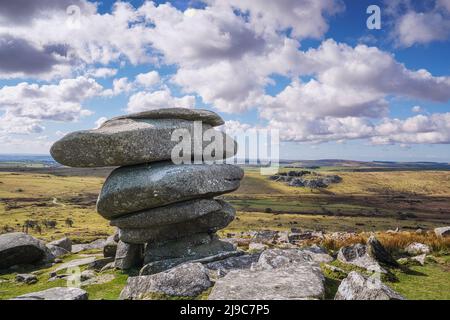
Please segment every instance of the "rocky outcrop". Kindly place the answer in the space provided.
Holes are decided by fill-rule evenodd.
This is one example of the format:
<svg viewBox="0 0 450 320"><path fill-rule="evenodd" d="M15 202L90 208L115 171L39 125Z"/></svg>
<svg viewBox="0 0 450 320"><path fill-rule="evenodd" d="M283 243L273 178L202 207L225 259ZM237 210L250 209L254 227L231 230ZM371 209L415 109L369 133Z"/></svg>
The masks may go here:
<svg viewBox="0 0 450 320"><path fill-rule="evenodd" d="M212 284L209 278L207 269L201 263L186 263L166 271L152 275L132 277L128 278L127 284L120 294L120 299L133 300L151 299L159 296L192 297L197 296L210 287Z"/></svg>
<svg viewBox="0 0 450 320"><path fill-rule="evenodd" d="M75 132L67 135L51 147L51 154L56 160L64 165L80 167L119 166L106 179L97 201L97 212L119 229L119 243L111 238L103 242L104 257L110 257L115 254L115 267L121 269L142 267L142 260L145 264L140 274L153 274L189 261L207 259L222 259L237 252L230 243L220 241L215 235L216 231L227 226L235 218L235 210L228 204L213 197L237 190L243 177L243 170L237 166L214 163L210 160L222 160L237 154L237 143L221 131L213 130L214 126L223 124L223 120L215 113L205 110L192 110L175 108L145 111L141 113L117 117L107 121L98 129ZM181 151L184 163L172 162L172 155L179 155ZM192 150L177 150L182 141L184 147ZM77 245L72 250L84 250L85 246ZM196 163L189 163L193 158Z"/></svg>
<svg viewBox="0 0 450 320"><path fill-rule="evenodd" d="M404 300L405 298L384 284L378 279L374 279L366 277L359 273L352 270L348 275L341 283L335 296L335 300Z"/></svg>
<svg viewBox="0 0 450 320"><path fill-rule="evenodd" d="M24 233L17 232L15 233L9 233L0 235L0 269L5 269L15 265L42 263L52 261L54 257L42 241Z"/></svg>
<svg viewBox="0 0 450 320"><path fill-rule="evenodd" d="M67 251L70 252L71 252L72 248L72 242L69 238L65 237L60 239L59 239L48 243L47 246L54 246L62 248Z"/></svg>

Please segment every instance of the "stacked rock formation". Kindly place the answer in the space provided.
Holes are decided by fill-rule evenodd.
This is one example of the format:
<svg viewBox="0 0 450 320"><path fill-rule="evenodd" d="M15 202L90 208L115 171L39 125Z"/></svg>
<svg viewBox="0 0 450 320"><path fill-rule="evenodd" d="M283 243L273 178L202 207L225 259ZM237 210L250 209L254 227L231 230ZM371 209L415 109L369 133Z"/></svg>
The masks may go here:
<svg viewBox="0 0 450 320"><path fill-rule="evenodd" d="M234 165L218 163L207 164L203 162L196 164L192 163L174 164L171 160L173 149L179 144L179 140L173 139L174 131L180 128L189 135L188 143L192 148L189 157L204 160L204 150L213 143L202 137L205 132L213 133L221 148L213 148L212 156L215 160L228 158L236 154L237 146L233 139L224 133L211 128L223 124L223 120L215 113L205 110L194 110L179 108L153 110L114 118L107 121L98 129L75 132L67 135L53 145L51 149L51 154L55 160L64 165L76 167L95 167L118 166L105 181L97 202L97 212L110 221L111 225L118 227L120 240L117 248L115 262L116 267L125 269L145 264L140 274L155 273L190 260L206 260L211 262L237 253L231 244L219 240L214 232L226 226L234 219L235 211L229 204L213 197L237 190L243 175L242 169Z"/></svg>

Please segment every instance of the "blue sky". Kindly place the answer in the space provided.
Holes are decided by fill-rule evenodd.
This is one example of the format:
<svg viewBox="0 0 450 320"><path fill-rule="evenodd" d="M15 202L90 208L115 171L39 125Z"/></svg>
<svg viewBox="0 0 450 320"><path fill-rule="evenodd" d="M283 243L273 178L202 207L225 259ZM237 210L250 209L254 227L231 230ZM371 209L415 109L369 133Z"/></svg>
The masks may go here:
<svg viewBox="0 0 450 320"><path fill-rule="evenodd" d="M280 151L282 159L312 159L335 158L361 160L430 161L450 162L450 0L406 1L355 1L322 0L313 5L307 0L283 0L278 2L225 0L156 2L134 1L118 3L114 1L90 2L83 0L48 1L48 7L36 8L27 2L20 8L0 4L0 96L0 153L47 153L50 145L67 132L93 128L106 118L156 107L198 107L216 111L227 121L226 130L257 127L279 130L283 140ZM369 30L366 26L367 6L377 4L381 11L381 30ZM70 5L80 9L80 15L72 16L67 9Z"/></svg>

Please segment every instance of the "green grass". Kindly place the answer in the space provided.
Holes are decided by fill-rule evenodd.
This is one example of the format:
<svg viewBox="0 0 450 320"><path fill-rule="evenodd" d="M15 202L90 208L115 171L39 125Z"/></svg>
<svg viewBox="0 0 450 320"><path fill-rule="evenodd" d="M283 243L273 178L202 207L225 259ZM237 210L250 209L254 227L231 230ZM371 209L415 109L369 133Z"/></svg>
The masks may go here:
<svg viewBox="0 0 450 320"><path fill-rule="evenodd" d="M394 272L399 281L389 284L392 288L407 298L413 300L450 300L450 264L448 263L445 265L435 263L425 264L425 266L414 266L410 267L412 272L404 272L398 271ZM447 256L447 261L450 256Z"/></svg>

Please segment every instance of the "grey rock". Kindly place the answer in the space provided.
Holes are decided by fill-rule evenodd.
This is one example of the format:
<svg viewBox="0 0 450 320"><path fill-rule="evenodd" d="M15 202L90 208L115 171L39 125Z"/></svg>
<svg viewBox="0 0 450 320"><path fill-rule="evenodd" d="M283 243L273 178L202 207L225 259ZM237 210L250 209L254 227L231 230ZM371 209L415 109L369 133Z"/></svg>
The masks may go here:
<svg viewBox="0 0 450 320"><path fill-rule="evenodd" d="M35 292L23 295L17 297L12 299L13 300L88 300L88 293L82 289L71 287L54 287L56 288L51 288L43 291Z"/></svg>
<svg viewBox="0 0 450 320"><path fill-rule="evenodd" d="M103 254L105 258L111 257L115 257L118 243L115 241L114 240L114 236L112 236L108 238L103 248Z"/></svg>
<svg viewBox="0 0 450 320"><path fill-rule="evenodd" d="M111 274L102 274L88 279L83 281L80 286L84 286L102 284L107 283L115 279L115 275Z"/></svg>
<svg viewBox="0 0 450 320"><path fill-rule="evenodd" d="M212 263L216 261L220 261L228 258L243 255L242 251L227 251L225 252L220 252L213 255L195 259L191 256L186 256L179 258L175 258L164 260L155 261L148 263L141 268L139 275L149 275L165 271L172 268L176 266L187 262L194 263L200 263L205 264Z"/></svg>
<svg viewBox="0 0 450 320"><path fill-rule="evenodd" d="M270 249L262 252L259 258L258 262L254 267L258 269L264 269L268 270L280 268L289 266L295 264L305 264L318 265L314 261L310 253L300 249Z"/></svg>
<svg viewBox="0 0 450 320"><path fill-rule="evenodd" d="M268 248L268 246L262 243L256 242L250 242L248 248L249 251L254 252L260 252Z"/></svg>
<svg viewBox="0 0 450 320"><path fill-rule="evenodd" d="M150 228L155 226L179 223L197 218L205 215L209 213L222 210L224 203L223 201L211 199L196 199L172 204L148 210L144 210L136 213L127 215L111 220L110 224L123 229L128 228Z"/></svg>
<svg viewBox="0 0 450 320"><path fill-rule="evenodd" d="M341 283L335 296L335 300L404 300L405 298L378 280L376 281L371 281L371 279L364 276L358 272L352 271Z"/></svg>
<svg viewBox="0 0 450 320"><path fill-rule="evenodd" d="M37 276L33 274L17 274L15 278L17 282L22 282L28 284L33 284L37 282L38 280Z"/></svg>
<svg viewBox="0 0 450 320"><path fill-rule="evenodd" d="M305 257L297 252L289 250L283 250L287 252L267 250L261 254L258 262L249 270L234 270L230 272L222 278L218 279L210 294L208 299L213 300L284 300L307 299L323 299L325 294L325 289L324 285L325 279L322 272L317 264L304 260ZM281 254L281 259L276 258L277 253ZM268 251L272 251L264 257L263 255Z"/></svg>
<svg viewBox="0 0 450 320"><path fill-rule="evenodd" d="M97 259L92 262L88 264L88 269L91 269L100 270L104 268L104 266L110 263L114 263L115 259L115 257L105 257L107 258L103 258Z"/></svg>
<svg viewBox="0 0 450 320"><path fill-rule="evenodd" d="M145 251L144 262L146 264L156 261L183 258L190 260L195 260L212 256L222 253L235 251L235 247L231 244L226 242L220 241L216 236L207 234L197 234L185 238L159 243L147 244Z"/></svg>
<svg viewBox="0 0 450 320"><path fill-rule="evenodd" d="M95 272L91 270L85 270L81 272L80 279L83 282L90 279L95 278L96 276Z"/></svg>
<svg viewBox="0 0 450 320"><path fill-rule="evenodd" d="M411 256L411 260L418 262L421 265L425 265L426 258L426 254L425 253L423 254L412 257Z"/></svg>
<svg viewBox="0 0 450 320"><path fill-rule="evenodd" d="M145 228L141 229L120 229L120 238L123 242L140 244L138 243L155 242L165 240L173 240L185 237L193 234L204 233L212 233L227 226L235 217L235 212L234 208L221 200L222 210L211 212L194 219L180 223Z"/></svg>
<svg viewBox="0 0 450 320"><path fill-rule="evenodd" d="M214 164L210 165L202 164L187 164L175 165L171 162L162 162L158 163L123 167L114 170L106 180L99 196L97 204L97 210L103 217L110 219L135 212L193 199L209 197L234 191L238 188L244 173L242 169L234 165L222 164Z"/></svg>
<svg viewBox="0 0 450 320"><path fill-rule="evenodd" d="M15 265L42 263L52 261L54 257L42 241L24 233L17 232L15 233L9 233L0 235L0 269L5 269Z"/></svg>
<svg viewBox="0 0 450 320"><path fill-rule="evenodd" d="M108 263L103 266L100 270L100 272L105 272L103 271L115 269L115 263L114 261L109 263Z"/></svg>
<svg viewBox="0 0 450 320"><path fill-rule="evenodd" d="M70 253L70 251L68 251L65 249L61 247L48 244L47 243L46 247L50 250L51 254L55 257L59 257Z"/></svg>
<svg viewBox="0 0 450 320"><path fill-rule="evenodd" d="M141 112L117 117L113 118L106 122L122 119L180 119L192 121L201 121L208 124L212 126L219 126L225 124L221 117L217 114L211 111L203 109L172 108L160 108L162 109L150 110Z"/></svg>
<svg viewBox="0 0 450 320"><path fill-rule="evenodd" d="M212 262L205 264L206 268L215 272L217 277L222 277L231 271L234 270L250 269L251 266L258 261L260 254L246 254L239 256L231 257L217 261Z"/></svg>
<svg viewBox="0 0 450 320"><path fill-rule="evenodd" d="M312 260L318 263L328 263L333 261L335 259L330 255L329 255L325 249L316 245L315 245L302 249L311 255L312 259Z"/></svg>
<svg viewBox="0 0 450 320"><path fill-rule="evenodd" d="M450 226L446 226L446 227L435 228L434 231L436 235L436 236L441 237L449 237L450 235Z"/></svg>
<svg viewBox="0 0 450 320"><path fill-rule="evenodd" d="M79 267L86 266L95 261L96 259L96 257L95 256L92 256L88 257L79 259L75 259L68 262L62 264L58 266L55 270L56 272L67 269Z"/></svg>
<svg viewBox="0 0 450 320"><path fill-rule="evenodd" d="M65 237L48 243L47 245L55 246L60 247L64 249L69 252L71 252L72 248L72 242L69 238Z"/></svg>
<svg viewBox="0 0 450 320"><path fill-rule="evenodd" d="M259 242L263 243L266 242L270 242L274 241L277 237L278 236L278 232L273 230L262 230L258 231L254 234L253 239L254 242Z"/></svg>
<svg viewBox="0 0 450 320"><path fill-rule="evenodd" d="M339 261L357 266L361 268L375 270L381 267L377 261L367 253L367 246L359 243L354 245L343 247L339 250L337 258Z"/></svg>
<svg viewBox="0 0 450 320"><path fill-rule="evenodd" d="M427 254L429 254L431 251L429 246L425 244L416 242L412 242L414 243L409 244L405 249L406 252L412 255Z"/></svg>
<svg viewBox="0 0 450 320"><path fill-rule="evenodd" d="M151 299L153 294L183 297L193 297L197 296L207 289L212 285L208 275L207 269L200 263L185 263L169 270L152 275L133 277L128 278L127 284L120 294L120 299L127 299L131 300L138 299Z"/></svg>
<svg viewBox="0 0 450 320"><path fill-rule="evenodd" d="M72 249L71 252L74 253L78 253L82 251L99 249L103 249L105 245L107 240L105 239L98 239L94 241L93 242L84 244L80 244L72 245Z"/></svg>
<svg viewBox="0 0 450 320"><path fill-rule="evenodd" d="M143 245L126 243L122 241L119 241L117 248L115 260L115 268L123 270L129 269L135 267L142 265Z"/></svg>
<svg viewBox="0 0 450 320"><path fill-rule="evenodd" d="M219 148L224 151L222 155L214 155L216 160L233 156L237 150L236 142L223 132L212 129L211 125L204 122L197 128L193 121L184 119L164 118L152 118L148 117L125 117L117 118L107 121L99 129L72 132L53 144L50 151L54 159L62 164L73 167L98 167L132 165L151 162L169 160L174 147L179 144L179 140L172 141L172 135L176 129L183 129L191 138L190 145L192 152L192 156L199 159L203 159L203 152L207 153L207 146ZM203 133L208 130L216 137L220 136L219 140L209 141L203 141ZM197 129L200 134L195 134Z"/></svg>

